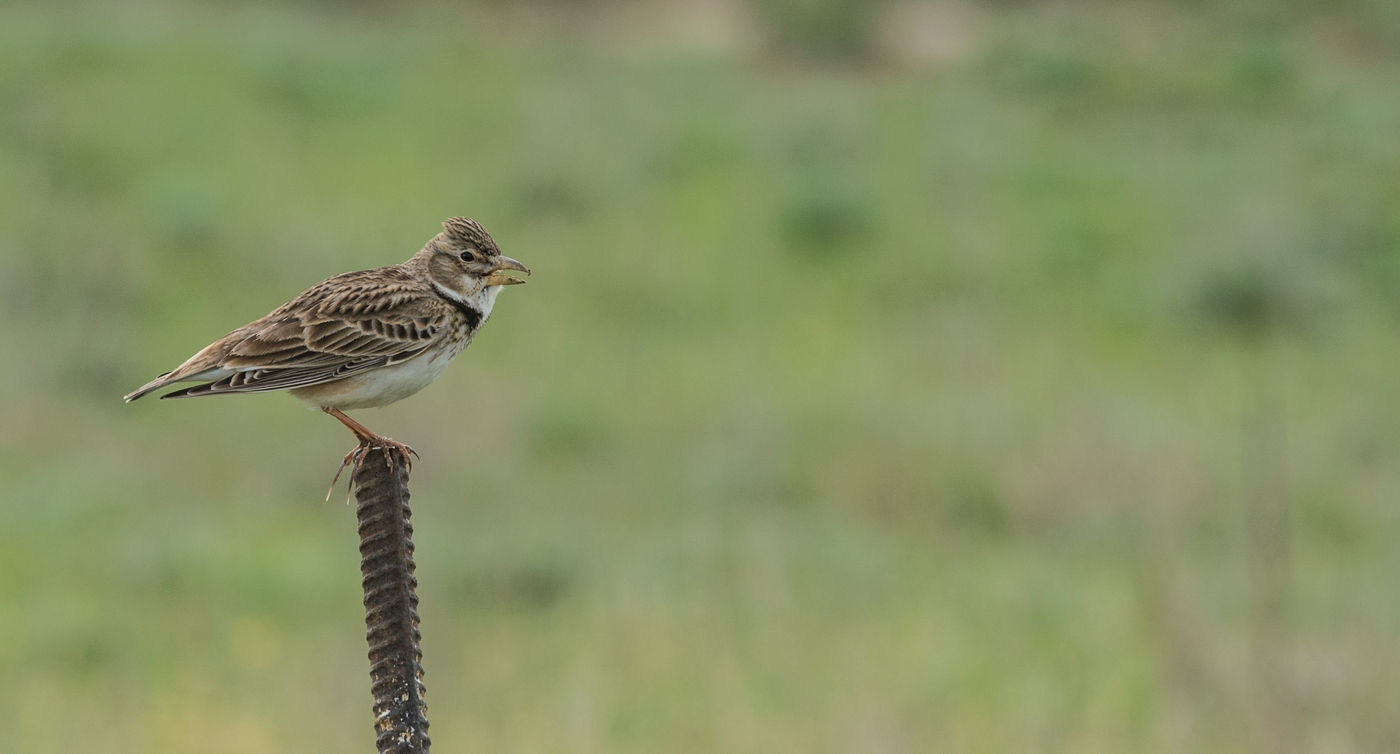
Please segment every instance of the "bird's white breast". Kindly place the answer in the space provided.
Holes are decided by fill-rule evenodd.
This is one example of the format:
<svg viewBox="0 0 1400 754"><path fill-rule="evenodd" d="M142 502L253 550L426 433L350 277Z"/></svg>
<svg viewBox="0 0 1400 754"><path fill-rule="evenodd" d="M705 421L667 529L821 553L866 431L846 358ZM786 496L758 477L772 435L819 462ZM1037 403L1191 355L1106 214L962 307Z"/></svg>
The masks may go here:
<svg viewBox="0 0 1400 754"><path fill-rule="evenodd" d="M319 408L351 409L386 405L402 399L419 391L435 380L470 340L464 337L433 349L405 362L375 369L337 381L294 389L290 392L298 398Z"/></svg>
<svg viewBox="0 0 1400 754"><path fill-rule="evenodd" d="M289 391L298 398L319 408L352 409L387 405L416 393L438 378L448 365L470 342L475 333L469 331L464 320L458 323L458 331L444 337L422 354L405 362L375 369L337 381L294 389ZM472 296L458 299L483 313L478 329L489 316L500 288L492 286Z"/></svg>

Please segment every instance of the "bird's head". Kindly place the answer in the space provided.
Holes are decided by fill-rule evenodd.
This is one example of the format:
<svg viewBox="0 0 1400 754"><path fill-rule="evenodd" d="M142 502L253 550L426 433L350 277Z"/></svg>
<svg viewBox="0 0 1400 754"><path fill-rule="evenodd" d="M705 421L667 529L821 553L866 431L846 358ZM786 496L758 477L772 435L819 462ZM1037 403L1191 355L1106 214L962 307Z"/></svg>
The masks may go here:
<svg viewBox="0 0 1400 754"><path fill-rule="evenodd" d="M525 283L523 279L509 275L506 271L516 271L530 274L530 270L517 260L503 256L489 233L476 221L461 217L455 217L443 222L444 230L430 241L424 251L429 254L427 270L432 282L464 297L472 297L488 288Z"/></svg>

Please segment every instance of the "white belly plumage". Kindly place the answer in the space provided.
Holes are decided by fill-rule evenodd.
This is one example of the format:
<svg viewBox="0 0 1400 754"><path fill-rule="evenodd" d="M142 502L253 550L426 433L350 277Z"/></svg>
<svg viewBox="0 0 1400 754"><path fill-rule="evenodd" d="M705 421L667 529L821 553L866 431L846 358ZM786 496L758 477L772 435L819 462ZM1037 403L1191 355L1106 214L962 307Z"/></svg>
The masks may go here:
<svg viewBox="0 0 1400 754"><path fill-rule="evenodd" d="M467 339L462 339L457 346L430 351L403 363L379 368L337 381L293 389L289 392L298 398L318 408L350 409L383 406L418 392L436 379L445 369L451 361L467 344Z"/></svg>
<svg viewBox="0 0 1400 754"><path fill-rule="evenodd" d="M440 294L473 308L481 314L475 329L470 329L464 317L459 322L457 331L426 352L408 361L391 366L377 368L345 379L290 390L294 396L318 408L354 409L387 405L417 392L435 380L458 354L469 345L475 333L490 315L501 286L490 286L467 298L459 298L435 284Z"/></svg>

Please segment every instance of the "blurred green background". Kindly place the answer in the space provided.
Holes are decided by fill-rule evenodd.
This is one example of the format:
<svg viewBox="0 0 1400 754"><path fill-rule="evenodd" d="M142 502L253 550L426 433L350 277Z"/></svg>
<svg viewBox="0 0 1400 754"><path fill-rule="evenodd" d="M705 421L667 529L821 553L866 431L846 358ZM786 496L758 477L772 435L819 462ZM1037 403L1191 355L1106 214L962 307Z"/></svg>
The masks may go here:
<svg viewBox="0 0 1400 754"><path fill-rule="evenodd" d="M331 273L401 262L456 213L477 218L536 275L503 295L490 324L446 376L414 398L357 418L421 450L413 487L431 735L439 752L1373 752L1400 749L1400 403L1395 400L1400 265L1400 6L1386 0L1323 2L752 1L206 4L131 2L0 8L0 543L0 748L17 752L371 752L373 744L353 510L324 488L352 438L338 424L283 395L123 405L119 396Z"/></svg>

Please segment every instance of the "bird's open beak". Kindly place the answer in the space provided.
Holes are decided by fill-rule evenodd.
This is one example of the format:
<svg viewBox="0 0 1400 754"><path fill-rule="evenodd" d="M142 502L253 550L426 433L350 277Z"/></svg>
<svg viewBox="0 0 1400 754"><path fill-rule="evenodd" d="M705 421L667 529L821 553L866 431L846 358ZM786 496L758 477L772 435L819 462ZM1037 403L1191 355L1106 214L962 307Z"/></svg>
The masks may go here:
<svg viewBox="0 0 1400 754"><path fill-rule="evenodd" d="M486 286L524 284L525 280L505 274L503 270L511 270L523 272L528 276L531 270L518 261L508 257L501 256L494 267L486 278Z"/></svg>

